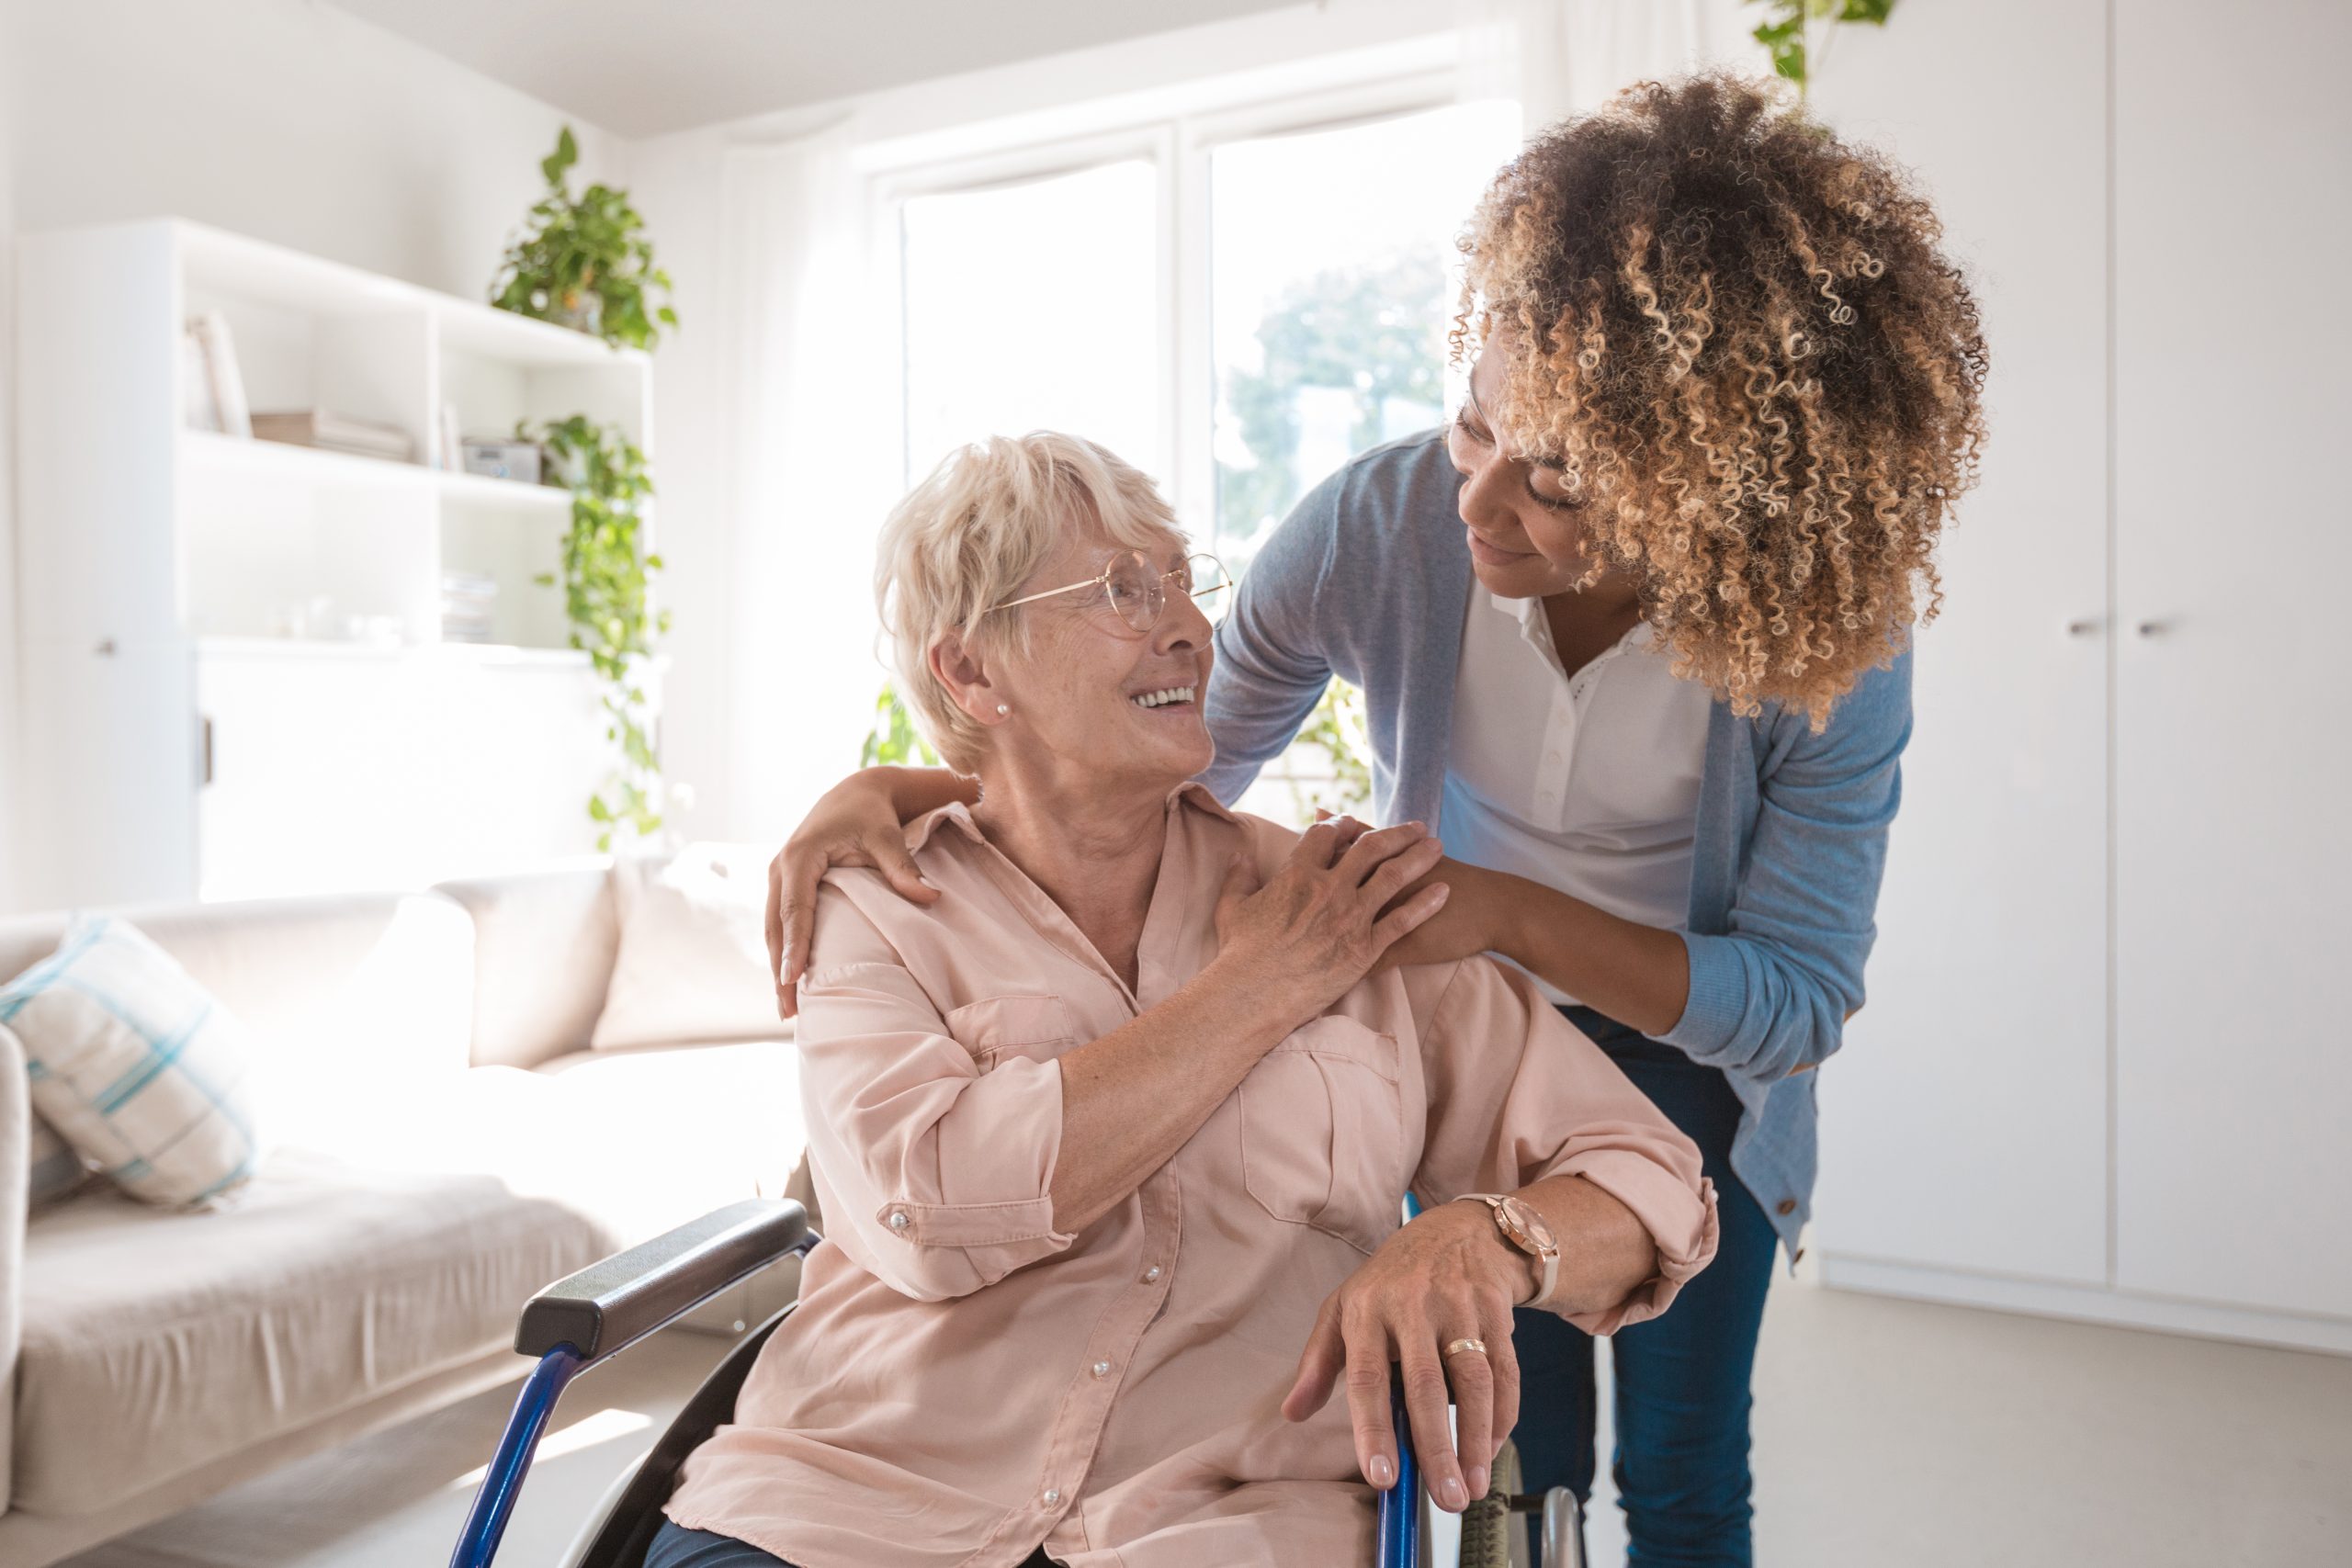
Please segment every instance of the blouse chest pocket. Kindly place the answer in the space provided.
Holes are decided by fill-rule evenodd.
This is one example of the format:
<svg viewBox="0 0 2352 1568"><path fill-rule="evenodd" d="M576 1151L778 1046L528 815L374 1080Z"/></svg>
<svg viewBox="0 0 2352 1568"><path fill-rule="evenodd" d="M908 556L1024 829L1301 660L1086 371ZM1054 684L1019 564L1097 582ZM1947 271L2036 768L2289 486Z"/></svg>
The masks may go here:
<svg viewBox="0 0 2352 1568"><path fill-rule="evenodd" d="M1404 1126L1396 1040L1348 1018L1333 1015L1314 1020L1267 1054L1244 1079L1238 1092L1244 1184L1251 1198L1273 1218L1322 1229L1369 1255L1396 1227L1403 1191Z"/></svg>
<svg viewBox="0 0 2352 1568"><path fill-rule="evenodd" d="M1009 1056L1038 1060L1056 1059L1075 1039L1075 1023L1066 1005L1057 995L1032 994L988 998L951 1010L945 1016L946 1032L971 1053L983 1072L991 1070Z"/></svg>

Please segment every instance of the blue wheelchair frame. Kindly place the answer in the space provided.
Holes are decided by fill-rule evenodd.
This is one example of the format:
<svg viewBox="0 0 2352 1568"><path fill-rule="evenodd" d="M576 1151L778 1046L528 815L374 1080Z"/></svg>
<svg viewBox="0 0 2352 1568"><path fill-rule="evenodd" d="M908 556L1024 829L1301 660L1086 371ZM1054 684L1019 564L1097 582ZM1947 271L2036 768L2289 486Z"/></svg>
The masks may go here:
<svg viewBox="0 0 2352 1568"><path fill-rule="evenodd" d="M542 1291L526 1304L517 1326L516 1350L536 1359L468 1516L450 1568L489 1568L554 1407L567 1384L580 1373L620 1353L673 1320L786 1256L808 1253L820 1240L799 1203L754 1199L736 1203L588 1268ZM1374 1568L1419 1568L1421 1518L1420 1479L1402 1397L1392 1399L1399 1464L1396 1483L1379 1495Z"/></svg>

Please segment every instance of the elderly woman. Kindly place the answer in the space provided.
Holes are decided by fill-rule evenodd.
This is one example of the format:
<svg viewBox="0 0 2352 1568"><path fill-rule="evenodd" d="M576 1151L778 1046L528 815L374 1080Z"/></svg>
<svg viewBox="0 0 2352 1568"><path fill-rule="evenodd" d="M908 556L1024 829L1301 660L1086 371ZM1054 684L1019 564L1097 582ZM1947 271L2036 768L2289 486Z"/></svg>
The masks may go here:
<svg viewBox="0 0 2352 1568"><path fill-rule="evenodd" d="M727 1426L693 1455L649 1563L858 1568L1340 1564L1369 1558L1372 1487L1394 1483L1389 1367L1400 1362L1415 1444L1439 1504L1455 1511L1486 1489L1492 1456L1517 1415L1512 1308L1532 1303L1596 1334L1657 1315L1714 1250L1715 1210L1695 1148L1522 978L1480 958L1371 973L1383 953L1444 903L1442 883L1398 898L1442 852L1421 828L1322 824L1301 836L1225 810L1193 779L1214 755L1199 701L1211 675L1213 628L1194 597L1210 581L1144 477L1091 444L1043 433L958 453L899 505L883 536L877 587L918 722L981 795L919 819L908 840L934 902L910 902L870 870L837 868L825 879L800 997L798 1040L827 1241L808 1261L799 1309L767 1344ZM1428 1211L1398 1228L1408 1188ZM1446 1430L1448 1391L1459 1407L1459 1450Z"/></svg>

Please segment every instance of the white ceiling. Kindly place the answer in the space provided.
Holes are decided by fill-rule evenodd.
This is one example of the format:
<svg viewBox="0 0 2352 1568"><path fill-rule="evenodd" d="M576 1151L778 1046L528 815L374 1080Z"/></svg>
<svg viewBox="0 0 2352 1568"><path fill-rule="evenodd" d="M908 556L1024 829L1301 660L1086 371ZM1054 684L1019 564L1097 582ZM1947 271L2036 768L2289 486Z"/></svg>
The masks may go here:
<svg viewBox="0 0 2352 1568"><path fill-rule="evenodd" d="M649 136L1297 4L1299 0L331 0L339 8L599 126L629 137Z"/></svg>

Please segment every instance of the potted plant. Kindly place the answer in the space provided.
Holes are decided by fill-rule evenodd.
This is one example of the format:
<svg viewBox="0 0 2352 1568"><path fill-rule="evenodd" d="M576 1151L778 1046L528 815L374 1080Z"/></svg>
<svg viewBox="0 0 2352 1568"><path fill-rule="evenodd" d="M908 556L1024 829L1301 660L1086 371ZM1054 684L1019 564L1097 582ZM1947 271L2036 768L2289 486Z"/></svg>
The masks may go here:
<svg viewBox="0 0 2352 1568"><path fill-rule="evenodd" d="M575 138L568 126L561 130L556 149L541 164L548 191L530 210L526 230L508 248L491 290L492 302L499 308L571 327L617 345L651 350L664 327L676 328L677 316L668 301L672 280L654 262L652 244L627 192L597 183L574 198L568 189L568 174L579 156Z"/></svg>

